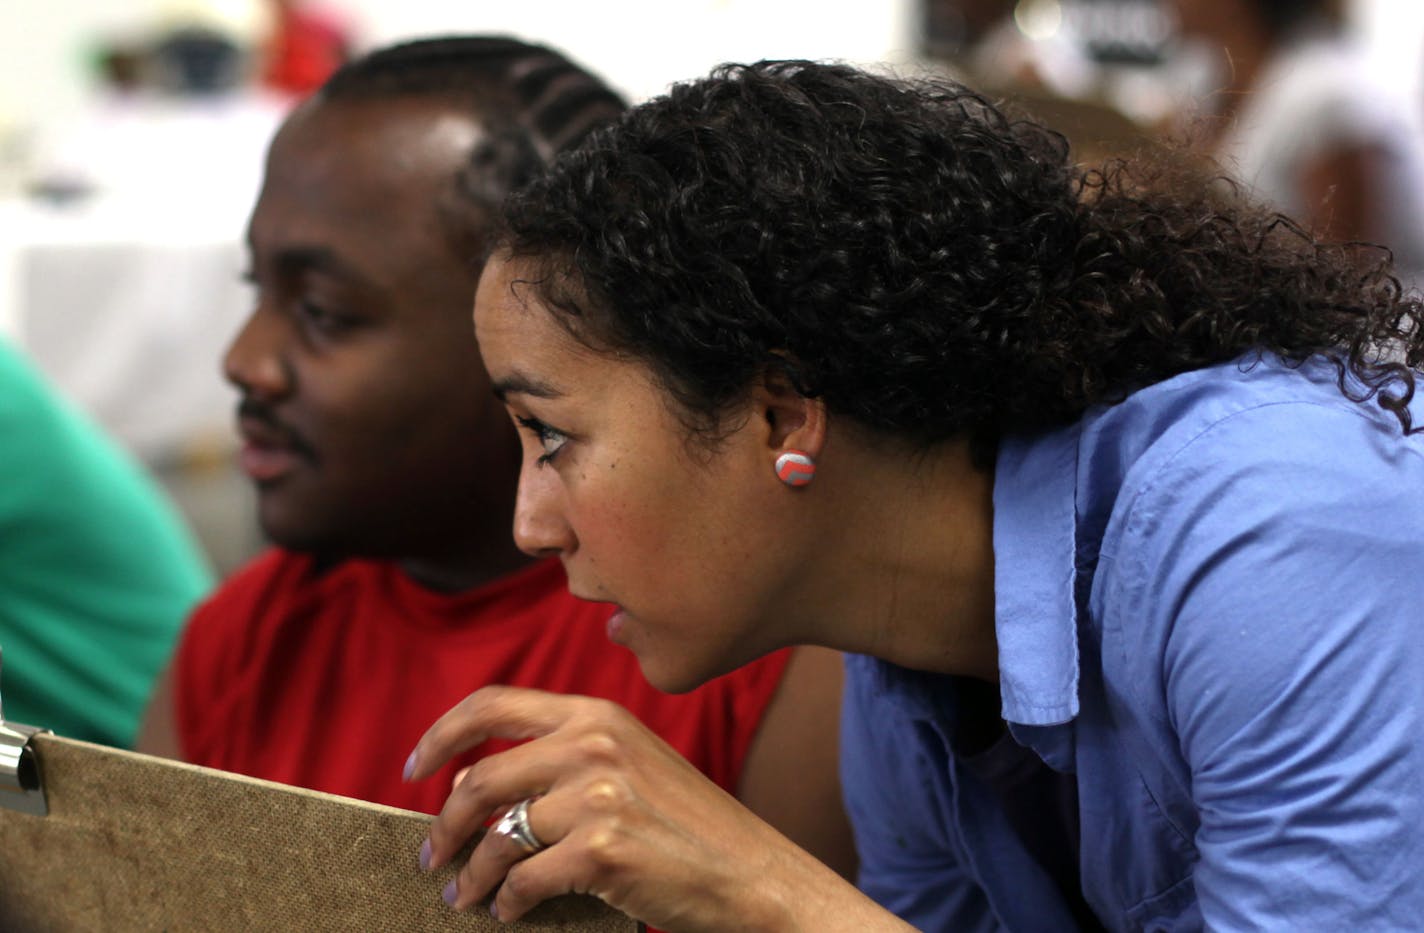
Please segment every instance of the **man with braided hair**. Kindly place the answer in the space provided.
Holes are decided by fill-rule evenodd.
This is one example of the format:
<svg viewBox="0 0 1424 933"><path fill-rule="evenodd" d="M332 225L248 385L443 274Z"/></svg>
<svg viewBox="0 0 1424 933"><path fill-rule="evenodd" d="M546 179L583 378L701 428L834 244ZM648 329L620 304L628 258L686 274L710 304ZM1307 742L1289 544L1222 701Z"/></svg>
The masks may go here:
<svg viewBox="0 0 1424 933"><path fill-rule="evenodd" d="M427 812L438 811L459 768L503 745L494 741L453 763L442 779L407 785L392 751L410 746L437 715L483 684L506 684L606 698L626 707L718 784L842 871L852 861L835 771L840 662L833 651L781 653L695 691L673 697L649 686L631 653L607 641L611 607L570 597L559 561L526 557L510 535L521 445L481 366L470 315L488 228L506 191L538 172L550 156L622 112L623 104L602 82L550 49L502 38L466 37L420 41L381 50L344 67L289 117L272 144L264 186L247 232L257 304L225 359L225 375L240 391L241 466L257 486L260 525L277 546L234 576L192 618L175 659L152 702L140 747L206 765Z"/></svg>

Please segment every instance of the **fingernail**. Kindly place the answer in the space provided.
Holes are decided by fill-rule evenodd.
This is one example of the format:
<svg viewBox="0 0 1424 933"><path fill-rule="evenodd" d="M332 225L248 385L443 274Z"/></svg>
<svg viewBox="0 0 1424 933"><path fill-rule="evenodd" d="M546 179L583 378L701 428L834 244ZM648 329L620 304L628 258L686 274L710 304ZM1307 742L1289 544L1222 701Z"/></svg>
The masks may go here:
<svg viewBox="0 0 1424 933"><path fill-rule="evenodd" d="M421 868L428 871L430 868L431 854L431 843L428 838L421 843L419 855L419 863Z"/></svg>
<svg viewBox="0 0 1424 933"><path fill-rule="evenodd" d="M446 904L453 907L457 899L457 884L455 880L451 880L446 886L442 892L442 896Z"/></svg>
<svg viewBox="0 0 1424 933"><path fill-rule="evenodd" d="M404 766L403 773L403 780L410 781L417 764L417 751L412 751L407 760Z"/></svg>
<svg viewBox="0 0 1424 933"><path fill-rule="evenodd" d="M489 911L492 918L499 921L499 914L497 904L492 901L490 905Z"/></svg>

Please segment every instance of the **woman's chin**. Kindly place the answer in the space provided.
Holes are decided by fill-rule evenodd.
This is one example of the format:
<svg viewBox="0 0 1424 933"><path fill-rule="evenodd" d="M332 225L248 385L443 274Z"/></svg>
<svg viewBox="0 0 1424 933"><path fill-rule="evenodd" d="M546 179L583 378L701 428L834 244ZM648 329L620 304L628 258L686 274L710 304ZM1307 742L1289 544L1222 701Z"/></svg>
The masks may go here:
<svg viewBox="0 0 1424 933"><path fill-rule="evenodd" d="M674 694L686 693L699 687L708 681L712 677L699 675L687 667L685 663L676 663L687 659L672 659L672 663L662 663L670 659L655 657L637 653L635 648L641 669L646 679L657 689L665 693Z"/></svg>
<svg viewBox="0 0 1424 933"><path fill-rule="evenodd" d="M707 658L693 658L682 644L669 643L664 639L648 638L647 625L620 606L606 622L607 636L611 642L632 651L637 659L643 674L650 684L662 692L676 694L689 692L731 669L727 667L713 669L705 663Z"/></svg>

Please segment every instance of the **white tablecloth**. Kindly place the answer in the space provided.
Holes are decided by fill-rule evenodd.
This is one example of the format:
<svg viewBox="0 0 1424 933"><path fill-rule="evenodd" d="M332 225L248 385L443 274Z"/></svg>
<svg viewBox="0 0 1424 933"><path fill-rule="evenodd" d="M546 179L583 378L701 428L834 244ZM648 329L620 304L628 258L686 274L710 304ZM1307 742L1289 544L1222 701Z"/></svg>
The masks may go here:
<svg viewBox="0 0 1424 933"><path fill-rule="evenodd" d="M186 210L181 204L166 209L107 200L66 206L0 201L0 331L29 354L60 389L139 455L150 460L166 459L199 445L226 444L232 436L233 391L222 381L219 360L250 307L250 288L239 280L245 259L240 237L245 210Z"/></svg>

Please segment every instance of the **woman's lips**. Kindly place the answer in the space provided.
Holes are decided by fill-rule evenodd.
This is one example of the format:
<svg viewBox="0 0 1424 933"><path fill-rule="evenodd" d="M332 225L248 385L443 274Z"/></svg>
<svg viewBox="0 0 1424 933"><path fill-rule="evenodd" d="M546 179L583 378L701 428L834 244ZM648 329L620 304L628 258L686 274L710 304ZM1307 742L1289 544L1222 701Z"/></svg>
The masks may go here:
<svg viewBox="0 0 1424 933"><path fill-rule="evenodd" d="M606 633L609 640L616 644L623 645L622 633L628 618L626 611L619 607L606 623Z"/></svg>

